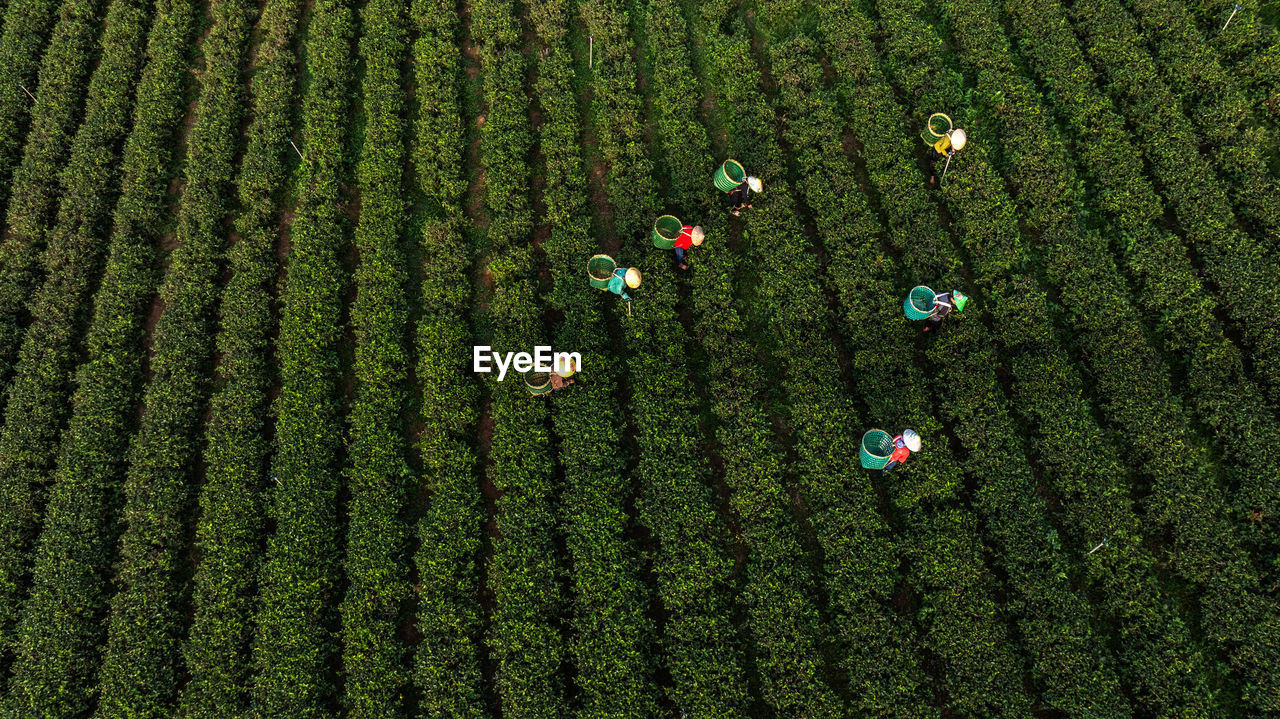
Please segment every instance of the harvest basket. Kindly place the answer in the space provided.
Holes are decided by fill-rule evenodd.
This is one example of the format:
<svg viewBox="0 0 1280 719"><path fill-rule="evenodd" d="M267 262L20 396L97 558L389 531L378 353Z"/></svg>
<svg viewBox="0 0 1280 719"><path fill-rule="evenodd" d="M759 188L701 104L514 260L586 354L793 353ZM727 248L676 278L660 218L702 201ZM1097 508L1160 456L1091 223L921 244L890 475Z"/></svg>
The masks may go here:
<svg viewBox="0 0 1280 719"><path fill-rule="evenodd" d="M654 246L664 250L673 248L683 229L683 223L675 217L670 215L664 215L656 219L652 233L652 238Z"/></svg>
<svg viewBox="0 0 1280 719"><path fill-rule="evenodd" d="M949 116L942 113L934 113L927 119L925 130L921 136L926 143L932 146L953 129L953 124Z"/></svg>
<svg viewBox="0 0 1280 719"><path fill-rule="evenodd" d="M607 289L609 281L617 267L617 263L611 257L601 254L597 254L590 258L588 264L588 272L591 286L600 289Z"/></svg>
<svg viewBox="0 0 1280 719"><path fill-rule="evenodd" d="M728 159L718 168L714 175L713 181L717 188L724 192L730 192L742 183L746 177L745 169L736 160Z"/></svg>
<svg viewBox="0 0 1280 719"><path fill-rule="evenodd" d="M873 429L868 431L863 435L860 448L860 459L862 468L880 470L887 464L894 450L893 438L887 432L877 429Z"/></svg>
<svg viewBox="0 0 1280 719"><path fill-rule="evenodd" d="M902 305L907 319L916 320L928 319L933 313L936 293L928 287L918 286L912 289Z"/></svg>
<svg viewBox="0 0 1280 719"><path fill-rule="evenodd" d="M551 381L551 374L544 372L529 372L524 375L524 381L531 394L536 395L544 394L552 390Z"/></svg>

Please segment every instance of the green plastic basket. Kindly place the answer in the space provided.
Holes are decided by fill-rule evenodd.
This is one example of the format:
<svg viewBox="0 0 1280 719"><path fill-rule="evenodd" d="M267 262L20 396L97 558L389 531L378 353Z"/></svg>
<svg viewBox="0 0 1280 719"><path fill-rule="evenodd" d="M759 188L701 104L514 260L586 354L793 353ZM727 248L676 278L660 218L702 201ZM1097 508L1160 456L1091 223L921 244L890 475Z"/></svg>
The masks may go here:
<svg viewBox="0 0 1280 719"><path fill-rule="evenodd" d="M903 303L904 312L907 318L913 320L919 320L926 319L933 314L936 293L928 287L918 286L913 288Z"/></svg>
<svg viewBox="0 0 1280 719"><path fill-rule="evenodd" d="M653 244L660 249L672 249L683 230L683 223L675 217L670 215L664 215L656 219L652 233Z"/></svg>
<svg viewBox="0 0 1280 719"><path fill-rule="evenodd" d="M617 263L611 257L601 254L597 254L590 258L588 264L588 272L591 286L600 289L607 289L609 281L617 267Z"/></svg>
<svg viewBox="0 0 1280 719"><path fill-rule="evenodd" d="M922 139L931 146L935 144L953 128L953 124L949 116L942 113L935 113L927 119L925 130L921 135Z"/></svg>
<svg viewBox="0 0 1280 719"><path fill-rule="evenodd" d="M718 189L724 192L730 192L741 184L746 178L745 170L740 163L732 159L728 159L718 168L714 175L714 183Z"/></svg>
<svg viewBox="0 0 1280 719"><path fill-rule="evenodd" d="M887 464L894 450L893 438L887 432L877 429L873 429L866 432L862 437L860 449L860 459L862 468L880 470Z"/></svg>
<svg viewBox="0 0 1280 719"><path fill-rule="evenodd" d="M529 372L524 375L524 379L526 386L531 394L536 395L544 394L552 390L551 381L551 374L544 372Z"/></svg>

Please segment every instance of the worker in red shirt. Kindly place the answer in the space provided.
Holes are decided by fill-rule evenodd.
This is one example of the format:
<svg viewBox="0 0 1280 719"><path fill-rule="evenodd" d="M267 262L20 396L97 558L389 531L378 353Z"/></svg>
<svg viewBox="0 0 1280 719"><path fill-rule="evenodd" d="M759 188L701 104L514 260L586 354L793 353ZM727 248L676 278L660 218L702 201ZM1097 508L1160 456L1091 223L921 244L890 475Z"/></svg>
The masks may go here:
<svg viewBox="0 0 1280 719"><path fill-rule="evenodd" d="M674 250L678 267L682 270L687 270L688 266L685 262L685 251L691 247L701 245L704 240L705 236L703 229L699 226L694 226L684 225L680 235L675 241Z"/></svg>
<svg viewBox="0 0 1280 719"><path fill-rule="evenodd" d="M895 448L883 470L890 470L908 458L912 452L918 452L922 444L919 436L913 429L905 429L903 433L892 440Z"/></svg>

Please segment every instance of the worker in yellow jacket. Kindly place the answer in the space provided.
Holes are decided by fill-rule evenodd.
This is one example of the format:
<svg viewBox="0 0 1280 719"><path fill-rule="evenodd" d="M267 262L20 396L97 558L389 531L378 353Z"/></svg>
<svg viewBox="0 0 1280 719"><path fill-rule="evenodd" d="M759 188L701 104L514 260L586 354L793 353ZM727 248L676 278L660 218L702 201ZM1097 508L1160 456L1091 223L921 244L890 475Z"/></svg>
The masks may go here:
<svg viewBox="0 0 1280 719"><path fill-rule="evenodd" d="M957 128L948 132L932 145L928 155L931 171L930 184L935 183L936 175L936 164L939 159L949 159L967 143L967 136L964 130Z"/></svg>

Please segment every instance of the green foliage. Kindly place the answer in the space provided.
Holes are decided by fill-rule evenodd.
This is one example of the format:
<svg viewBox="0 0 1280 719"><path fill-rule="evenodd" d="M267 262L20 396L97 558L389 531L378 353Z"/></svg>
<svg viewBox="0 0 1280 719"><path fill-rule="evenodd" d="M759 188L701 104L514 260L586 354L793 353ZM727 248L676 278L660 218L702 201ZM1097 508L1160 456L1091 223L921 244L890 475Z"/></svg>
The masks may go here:
<svg viewBox="0 0 1280 719"><path fill-rule="evenodd" d="M327 716L333 685L335 586L341 571L337 562L340 429L337 394L339 375L338 346L342 330L342 291L345 275L339 260L347 245L339 203L345 199L339 186L347 171L346 151L352 68L352 11L342 0L324 0L316 3L306 30L305 64L309 77L302 100L302 130L298 145L307 157L295 174L297 213L291 232L277 348L281 388L272 406L276 429L271 481L267 484L267 516L275 520L275 532L268 539L260 583L253 661L257 676L252 691L252 714L263 719Z"/></svg>
<svg viewBox="0 0 1280 719"><path fill-rule="evenodd" d="M193 35L194 7L183 0L158 5L130 132L123 153L121 172L123 190L115 207L106 271L94 301L94 314L86 343L87 360L77 370L70 423L63 435L53 474L53 486L36 551L31 594L25 605L18 633L18 649L6 707L13 716L38 717L81 715L90 709L110 588L108 580L116 536L117 496L143 378L144 324L156 291L155 254L165 226L168 162L184 112L183 91L191 76L186 69Z"/></svg>
<svg viewBox="0 0 1280 719"><path fill-rule="evenodd" d="M22 339L12 384L8 388L3 427L0 431L0 495L7 510L0 514L0 652L12 652L13 632L28 585L33 540L39 526L46 493L45 477L56 460L58 432L70 412L73 372L81 355L82 327L90 319L89 301L104 255L103 226L108 220L120 180L119 151L128 131L136 81L146 59L147 19L151 3L117 0L111 6L103 39L104 51L90 83L83 119L70 148L68 162L58 177L60 195L57 222L50 232L44 257L46 278L28 302L31 321Z"/></svg>

